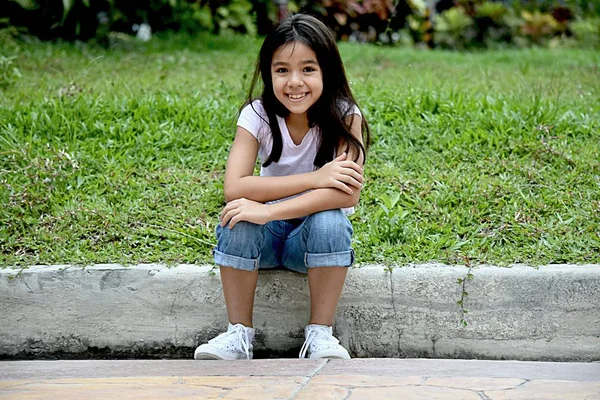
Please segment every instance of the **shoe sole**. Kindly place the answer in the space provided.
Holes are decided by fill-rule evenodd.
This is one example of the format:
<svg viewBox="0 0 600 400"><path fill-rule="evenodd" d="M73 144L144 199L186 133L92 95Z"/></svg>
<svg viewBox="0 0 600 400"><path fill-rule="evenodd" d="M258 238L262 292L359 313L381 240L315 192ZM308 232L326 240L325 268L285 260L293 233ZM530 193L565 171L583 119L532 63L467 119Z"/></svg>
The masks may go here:
<svg viewBox="0 0 600 400"><path fill-rule="evenodd" d="M312 359L343 359L341 360L351 359L350 355L345 355L327 354L327 352L322 352L321 354L317 353L310 356L309 358Z"/></svg>
<svg viewBox="0 0 600 400"><path fill-rule="evenodd" d="M225 354L218 355L216 351L207 352L209 351L202 351L194 353L194 360L221 360L228 361L241 360L245 360L248 358L244 355L239 357L240 358L235 358L229 357ZM253 354L254 353L250 352L250 359L253 359Z"/></svg>
<svg viewBox="0 0 600 400"><path fill-rule="evenodd" d="M195 355L195 360L224 360L224 359L214 354L201 352Z"/></svg>
<svg viewBox="0 0 600 400"><path fill-rule="evenodd" d="M310 358L313 359L324 359L341 360L348 360L352 358L339 357L335 356L325 356L327 357Z"/></svg>

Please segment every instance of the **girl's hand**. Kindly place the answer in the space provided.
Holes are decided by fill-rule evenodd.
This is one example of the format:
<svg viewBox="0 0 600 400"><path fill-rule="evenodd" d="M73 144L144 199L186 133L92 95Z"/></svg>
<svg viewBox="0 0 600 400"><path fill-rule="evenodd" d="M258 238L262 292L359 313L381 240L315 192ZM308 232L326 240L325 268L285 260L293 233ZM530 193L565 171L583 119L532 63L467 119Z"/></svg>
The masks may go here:
<svg viewBox="0 0 600 400"><path fill-rule="evenodd" d="M363 169L356 163L346 159L346 153L343 153L332 161L326 164L318 170L314 172L315 176L315 188L336 188L348 194L353 194L353 187L358 189L362 188L363 178Z"/></svg>
<svg viewBox="0 0 600 400"><path fill-rule="evenodd" d="M225 206L220 215L220 226L226 226L228 222L231 230L237 222L245 221L257 224L263 225L270 221L270 215L268 205L253 201L241 198L230 202Z"/></svg>

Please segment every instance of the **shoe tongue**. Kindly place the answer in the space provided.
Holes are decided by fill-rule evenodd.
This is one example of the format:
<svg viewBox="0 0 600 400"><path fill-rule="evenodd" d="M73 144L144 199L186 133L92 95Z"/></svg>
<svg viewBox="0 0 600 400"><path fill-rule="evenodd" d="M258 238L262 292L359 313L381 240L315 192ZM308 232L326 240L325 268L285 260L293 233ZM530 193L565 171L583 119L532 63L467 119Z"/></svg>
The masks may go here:
<svg viewBox="0 0 600 400"><path fill-rule="evenodd" d="M254 336L254 332L255 332L254 328L250 328L245 326L241 324L233 324L229 323L228 328L228 332L230 332L236 329L237 326L241 326L248 334L251 338Z"/></svg>
<svg viewBox="0 0 600 400"><path fill-rule="evenodd" d="M332 333L332 327L330 326L320 325L316 324L312 324L305 327L305 335L307 335L309 330L311 329L317 331L324 331L331 335Z"/></svg>

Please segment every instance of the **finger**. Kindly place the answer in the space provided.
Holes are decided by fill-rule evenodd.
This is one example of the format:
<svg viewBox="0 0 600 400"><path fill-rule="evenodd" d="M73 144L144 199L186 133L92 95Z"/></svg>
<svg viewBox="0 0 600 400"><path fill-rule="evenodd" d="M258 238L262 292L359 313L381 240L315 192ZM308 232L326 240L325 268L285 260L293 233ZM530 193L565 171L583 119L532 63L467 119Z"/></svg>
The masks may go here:
<svg viewBox="0 0 600 400"><path fill-rule="evenodd" d="M226 214L226 213L234 209L239 207L242 202L245 201L245 198L241 198L230 201L229 204L228 202L224 208L221 213L220 218L221 220Z"/></svg>
<svg viewBox="0 0 600 400"><path fill-rule="evenodd" d="M349 186L344 183L340 181L336 181L336 185L334 187L350 195L354 193L353 190Z"/></svg>
<svg viewBox="0 0 600 400"><path fill-rule="evenodd" d="M241 212L242 211L236 208L235 209L228 211L225 215L221 221L221 226L226 226L229 221L235 216Z"/></svg>
<svg viewBox="0 0 600 400"><path fill-rule="evenodd" d="M346 182L346 184L355 188L359 190L361 190L363 186L363 184L359 181L351 177L348 177L348 179Z"/></svg>
<svg viewBox="0 0 600 400"><path fill-rule="evenodd" d="M360 190L363 186L361 182L353 177L348 175L341 175L338 179L338 181L342 182L346 185Z"/></svg>
<svg viewBox="0 0 600 400"><path fill-rule="evenodd" d="M231 230L238 222L247 221L247 217L246 219L241 212L239 213L230 219L229 226Z"/></svg>
<svg viewBox="0 0 600 400"><path fill-rule="evenodd" d="M335 161L342 161L346 159L347 155L344 151L343 153L337 156L334 160Z"/></svg>
<svg viewBox="0 0 600 400"><path fill-rule="evenodd" d="M225 214L229 211L228 206L225 206L219 215L219 221L223 221L222 220L225 215Z"/></svg>
<svg viewBox="0 0 600 400"><path fill-rule="evenodd" d="M339 172L339 176L347 176L351 177L361 183L364 181L364 176L355 170L350 168L342 168Z"/></svg>
<svg viewBox="0 0 600 400"><path fill-rule="evenodd" d="M345 168L349 168L354 170L361 174L363 173L363 168L359 165L353 161L349 160L348 160L341 162L340 165Z"/></svg>
<svg viewBox="0 0 600 400"><path fill-rule="evenodd" d="M342 168L340 172L339 171L340 176L345 175L343 176L348 176L353 178L360 182L363 182L364 178L362 174L358 173L356 170L349 168Z"/></svg>
<svg viewBox="0 0 600 400"><path fill-rule="evenodd" d="M222 211L219 217L220 222L221 220L222 222L226 215L226 214L230 212L230 211L235 208L232 206L226 206Z"/></svg>
<svg viewBox="0 0 600 400"><path fill-rule="evenodd" d="M353 171L349 174L348 175L362 185L364 183L364 179L363 175L360 174L355 171Z"/></svg>
<svg viewBox="0 0 600 400"><path fill-rule="evenodd" d="M229 202L228 202L223 209L220 214L219 219L222 220L222 219L225 215L228 212L234 208L235 208L237 201L238 200L234 200Z"/></svg>

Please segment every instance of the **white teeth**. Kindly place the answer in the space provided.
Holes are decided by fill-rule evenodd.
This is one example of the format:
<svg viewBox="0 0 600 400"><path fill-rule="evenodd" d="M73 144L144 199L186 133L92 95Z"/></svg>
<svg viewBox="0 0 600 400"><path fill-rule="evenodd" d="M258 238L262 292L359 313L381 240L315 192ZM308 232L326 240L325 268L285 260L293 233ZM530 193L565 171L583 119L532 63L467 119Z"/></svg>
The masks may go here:
<svg viewBox="0 0 600 400"><path fill-rule="evenodd" d="M288 96L292 99L300 99L306 96L306 93L302 94L289 94Z"/></svg>

